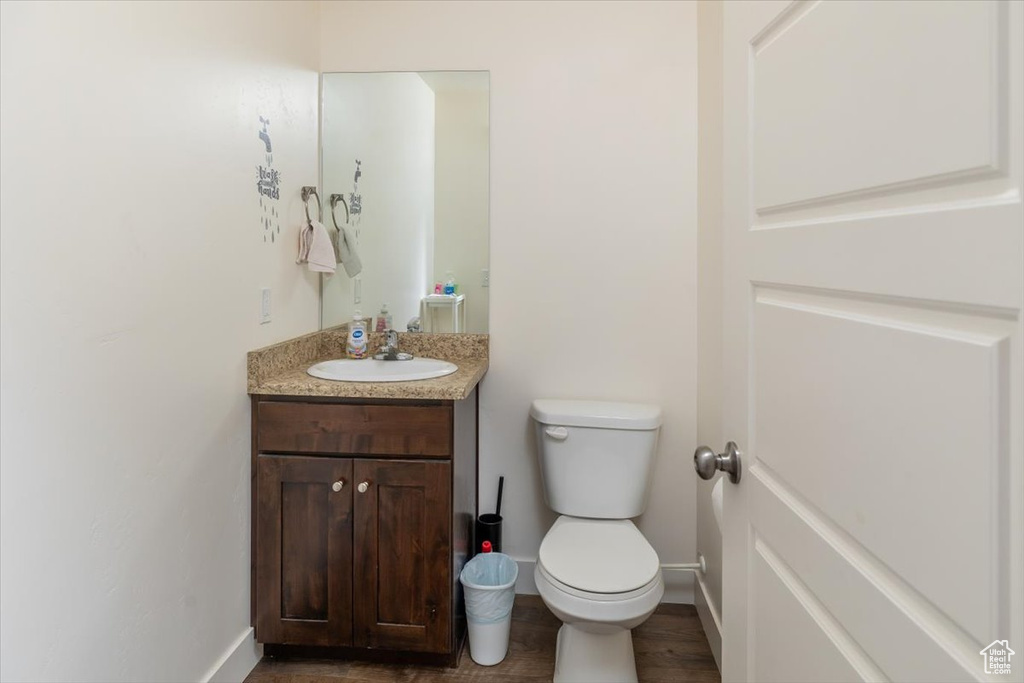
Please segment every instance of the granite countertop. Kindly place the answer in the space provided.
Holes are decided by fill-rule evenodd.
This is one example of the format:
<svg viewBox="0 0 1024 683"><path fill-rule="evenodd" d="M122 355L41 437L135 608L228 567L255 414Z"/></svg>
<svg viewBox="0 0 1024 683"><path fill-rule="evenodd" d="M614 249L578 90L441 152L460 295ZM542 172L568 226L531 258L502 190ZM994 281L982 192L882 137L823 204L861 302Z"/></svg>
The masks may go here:
<svg viewBox="0 0 1024 683"><path fill-rule="evenodd" d="M253 395L305 396L355 398L460 400L468 397L488 369L488 335L407 333L399 333L399 348L416 356L436 358L449 361L459 366L455 373L440 378L403 382L347 382L318 379L308 375L306 369L317 362L343 357L348 326L342 325L248 352L248 394ZM383 334L374 332L368 335L371 352L375 352L383 342Z"/></svg>

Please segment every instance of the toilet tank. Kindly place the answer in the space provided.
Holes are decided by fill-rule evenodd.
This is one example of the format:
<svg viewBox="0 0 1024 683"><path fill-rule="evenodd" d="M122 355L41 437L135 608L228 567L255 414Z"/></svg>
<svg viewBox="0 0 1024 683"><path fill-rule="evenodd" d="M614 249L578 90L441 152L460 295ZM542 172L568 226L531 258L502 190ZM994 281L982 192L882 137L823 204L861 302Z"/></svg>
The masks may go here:
<svg viewBox="0 0 1024 683"><path fill-rule="evenodd" d="M645 512L654 467L657 442L661 421L661 411L658 406L639 404L590 401L538 399L532 402L530 413L534 423L545 498L549 508L561 514L586 518L623 519L635 517Z"/></svg>

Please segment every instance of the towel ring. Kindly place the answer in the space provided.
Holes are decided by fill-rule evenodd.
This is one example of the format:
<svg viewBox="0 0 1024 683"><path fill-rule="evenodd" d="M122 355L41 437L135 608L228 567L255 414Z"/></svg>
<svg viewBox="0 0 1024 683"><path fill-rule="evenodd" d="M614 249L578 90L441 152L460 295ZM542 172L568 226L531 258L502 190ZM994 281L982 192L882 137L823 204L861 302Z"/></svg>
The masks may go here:
<svg viewBox="0 0 1024 683"><path fill-rule="evenodd" d="M330 194L330 204L332 220L336 229L341 230L341 229L338 225L335 214L335 208L339 200L345 208L346 216L346 224L349 223L350 216L348 206L342 194Z"/></svg>
<svg viewBox="0 0 1024 683"><path fill-rule="evenodd" d="M309 207L308 203L310 195L316 197L318 208L318 221L322 221L322 205L317 190L315 186L303 186L301 189L301 197L304 203L305 213L308 222L312 222L309 212Z"/></svg>

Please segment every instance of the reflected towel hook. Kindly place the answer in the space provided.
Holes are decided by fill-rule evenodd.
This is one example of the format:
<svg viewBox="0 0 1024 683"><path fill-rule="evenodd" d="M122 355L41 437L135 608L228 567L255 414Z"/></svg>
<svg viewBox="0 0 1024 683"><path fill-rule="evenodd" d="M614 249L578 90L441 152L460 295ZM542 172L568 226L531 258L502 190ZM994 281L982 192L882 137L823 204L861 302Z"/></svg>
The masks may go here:
<svg viewBox="0 0 1024 683"><path fill-rule="evenodd" d="M332 220L334 224L334 227L340 231L341 229L338 225L335 214L335 209L339 200L345 208L346 216L346 224L348 224L350 218L348 206L342 194L330 194L330 205Z"/></svg>
<svg viewBox="0 0 1024 683"><path fill-rule="evenodd" d="M304 205L307 222L312 222L309 212L309 207L308 202L311 195L316 197L318 208L318 221L322 221L322 205L317 190L315 186L303 186L301 189L301 197L304 203Z"/></svg>

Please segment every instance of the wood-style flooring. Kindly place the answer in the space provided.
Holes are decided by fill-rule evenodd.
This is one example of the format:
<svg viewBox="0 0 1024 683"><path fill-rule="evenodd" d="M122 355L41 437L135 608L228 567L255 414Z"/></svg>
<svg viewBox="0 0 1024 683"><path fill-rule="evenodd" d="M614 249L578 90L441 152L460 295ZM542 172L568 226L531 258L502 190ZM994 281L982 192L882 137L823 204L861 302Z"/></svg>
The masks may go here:
<svg viewBox="0 0 1024 683"><path fill-rule="evenodd" d="M492 667L479 666L472 661L467 648L462 655L459 667L455 669L328 660L279 660L264 658L246 679L246 683L340 683L344 682L379 683L398 681L421 683L466 683L496 681L512 683L551 682L554 665L556 633L561 624L547 609L538 596L518 595L516 599L512 621L509 652L504 662ZM720 683L720 676L695 609L692 605L663 605L633 633L639 680L643 683Z"/></svg>

